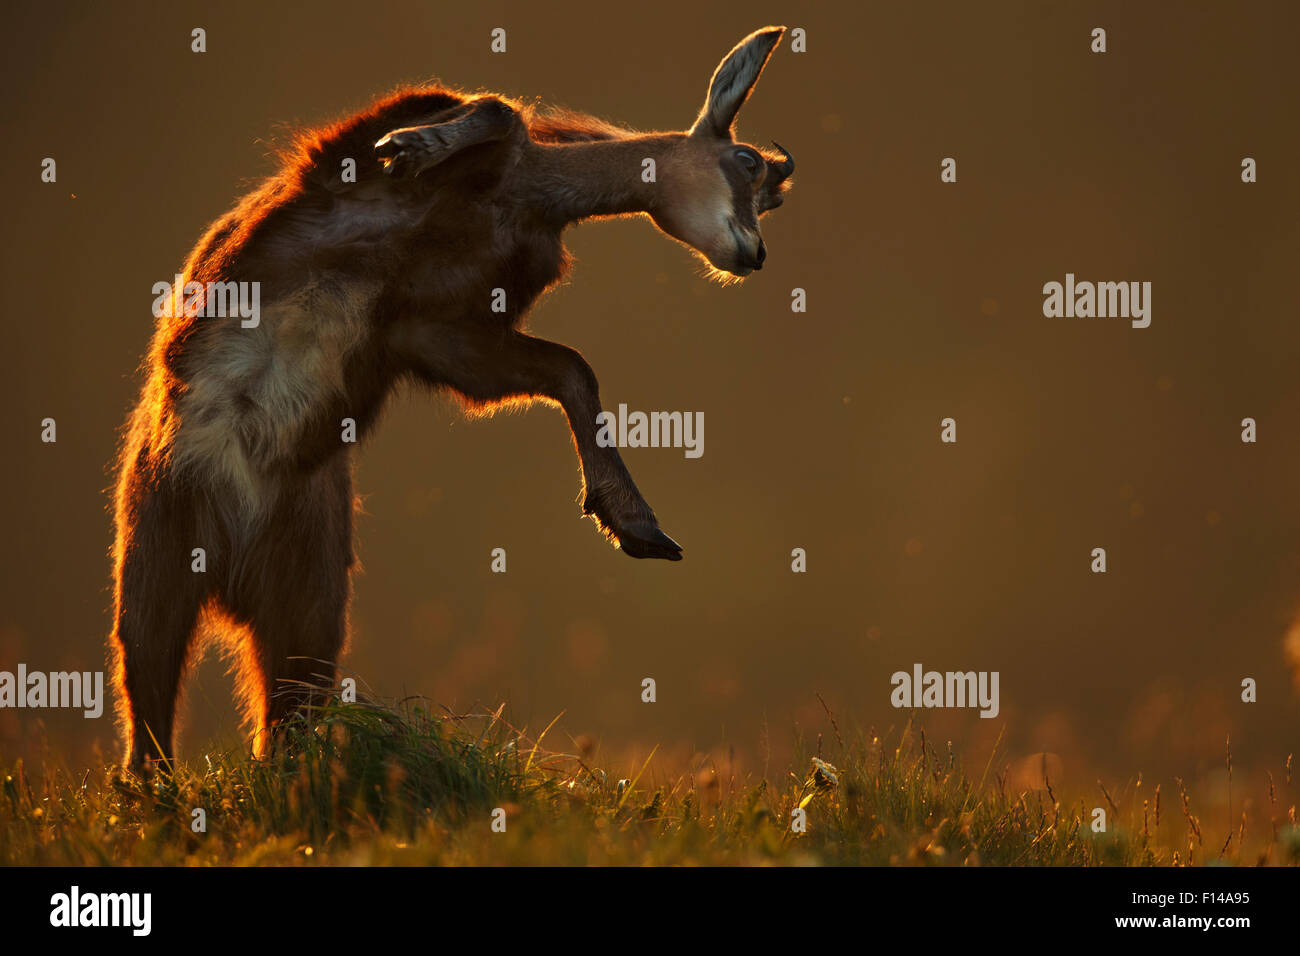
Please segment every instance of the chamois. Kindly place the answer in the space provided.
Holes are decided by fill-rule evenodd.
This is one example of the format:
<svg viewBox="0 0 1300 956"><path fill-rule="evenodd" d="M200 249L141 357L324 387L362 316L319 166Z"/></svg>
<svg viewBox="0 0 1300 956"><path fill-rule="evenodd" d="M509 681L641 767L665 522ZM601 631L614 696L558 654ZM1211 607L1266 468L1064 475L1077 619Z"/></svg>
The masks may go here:
<svg viewBox="0 0 1300 956"><path fill-rule="evenodd" d="M174 710L199 620L206 615L225 625L256 754L265 754L272 731L331 686L345 637L353 560L351 462L347 420L364 436L396 383L411 379L458 395L472 412L535 399L559 405L567 416L582 469L582 509L616 546L632 557L680 560L682 548L662 531L615 449L597 443L598 388L595 374L576 350L525 334L518 328L534 300L563 277L570 260L560 236L569 224L594 218L646 213L662 231L695 250L727 281L761 268L766 255L757 217L780 204L794 166L790 154L735 142L733 122L786 28L768 26L743 39L717 66L700 116L688 132L632 133L581 114L535 109L493 94L468 96L439 87L407 88L338 123L298 136L275 174L212 225L190 254L172 295L178 306L160 316L146 360L141 397L126 426L118 463L112 647L128 767L144 772L172 754ZM260 313L253 321L214 317L209 290L240 281L260 289ZM641 176L646 158L655 159L656 177Z"/></svg>

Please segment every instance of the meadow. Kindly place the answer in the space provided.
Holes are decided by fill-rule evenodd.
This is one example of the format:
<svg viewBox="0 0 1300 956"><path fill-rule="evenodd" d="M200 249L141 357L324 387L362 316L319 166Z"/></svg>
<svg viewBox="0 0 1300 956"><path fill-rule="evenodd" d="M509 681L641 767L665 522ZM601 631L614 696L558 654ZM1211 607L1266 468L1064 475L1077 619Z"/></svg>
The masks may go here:
<svg viewBox="0 0 1300 956"><path fill-rule="evenodd" d="M478 715L440 714L422 701L386 703L330 704L293 725L272 757L258 761L241 750L159 767L149 780L125 774L108 761L96 768L58 769L48 756L38 771L0 756L0 865L819 865L1072 866L1296 865L1300 858L1291 757L1267 775L1268 803L1250 832L1204 826L1184 789L1151 787L1137 778L1121 790L1064 796L1051 784L1021 793L1009 788L998 749L966 768L959 756L912 724L883 738L868 731L844 736L828 710L826 733L796 740L796 759L783 778L734 778L706 760L675 775L655 767L654 753L640 766L608 768L585 740L567 751L548 748L560 718L535 735L511 725L504 708ZM1093 829L1098 806L1106 811L1106 831Z"/></svg>

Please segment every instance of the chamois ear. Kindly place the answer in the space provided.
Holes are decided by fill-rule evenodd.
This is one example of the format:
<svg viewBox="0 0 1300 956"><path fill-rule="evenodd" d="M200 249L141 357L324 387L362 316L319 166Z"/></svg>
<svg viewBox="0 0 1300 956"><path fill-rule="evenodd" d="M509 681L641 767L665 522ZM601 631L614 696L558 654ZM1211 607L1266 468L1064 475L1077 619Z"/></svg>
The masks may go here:
<svg viewBox="0 0 1300 956"><path fill-rule="evenodd" d="M690 133L694 136L713 136L729 138L738 111L747 99L773 50L786 30L785 26L769 26L756 31L738 43L720 63L712 77L706 102Z"/></svg>

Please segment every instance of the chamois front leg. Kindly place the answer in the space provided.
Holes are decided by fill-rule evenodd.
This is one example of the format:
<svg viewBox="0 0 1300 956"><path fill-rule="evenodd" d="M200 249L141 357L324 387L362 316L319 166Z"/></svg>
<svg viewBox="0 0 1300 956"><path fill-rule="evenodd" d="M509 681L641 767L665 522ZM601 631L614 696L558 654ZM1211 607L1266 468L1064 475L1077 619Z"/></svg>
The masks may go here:
<svg viewBox="0 0 1300 956"><path fill-rule="evenodd" d="M597 443L597 415L602 412L595 373L576 350L517 332L431 324L405 330L398 338L397 349L421 377L432 383L448 385L474 403L487 406L512 399L545 399L559 404L566 414L580 460L583 480L583 513L594 518L601 530L630 557L681 560L681 547L660 529L653 511L641 495L616 448Z"/></svg>

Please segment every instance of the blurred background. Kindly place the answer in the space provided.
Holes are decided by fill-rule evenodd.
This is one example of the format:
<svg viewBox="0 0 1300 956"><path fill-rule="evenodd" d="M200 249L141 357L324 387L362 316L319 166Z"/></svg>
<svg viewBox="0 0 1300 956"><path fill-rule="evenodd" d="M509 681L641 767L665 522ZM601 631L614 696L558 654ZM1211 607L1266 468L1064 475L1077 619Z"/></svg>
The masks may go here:
<svg viewBox="0 0 1300 956"><path fill-rule="evenodd" d="M478 4L378 3L7 5L4 46L3 381L0 385L6 549L0 584L0 669L99 669L109 628L110 465L151 330L152 283L169 280L207 225L272 168L271 145L288 127L341 117L398 83L428 79L576 108L637 129L683 129L693 121L716 63L741 36L770 22L805 28L807 53L779 46L739 122L740 139L789 146L799 166L787 204L763 221L770 258L763 272L730 289L707 282L697 261L641 219L589 224L567 234L577 268L531 315L533 333L577 347L597 371L606 408L703 411L706 454L690 461L677 449L628 449L624 460L686 558L681 564L627 560L579 517L577 464L562 414L548 408L466 422L449 400L416 391L398 396L357 463L359 557L347 667L380 696L420 694L461 713L507 704L515 724L539 730L563 710L551 746L588 734L608 760L637 760L658 744L664 765L706 754L783 775L795 732L829 734L819 693L844 726L887 730L908 718L889 706L890 674L911 668L1001 671L1001 715L932 710L923 716L932 740L950 739L978 770L1000 731L1008 764L1050 753L1055 782L1176 775L1216 789L1230 734L1237 774L1278 767L1297 742L1299 636L1286 643L1300 607L1300 395L1296 257L1300 246L1293 4L908 4L889 10L855 4ZM83 760L118 750L112 719L0 709L0 752ZM1152 323L1043 317L1041 287L1069 271L1084 281L1152 281ZM229 678L208 658L188 685L181 756L239 741ZM43 417L58 419L58 444L38 440ZM508 550L508 574L488 572L494 547ZM958 444L939 442L942 418L957 419ZM1094 547L1107 548L1109 573L1089 572ZM1258 160L1258 184L1239 181L1244 156ZM1090 53L1092 28L1107 29L1108 53ZM942 158L957 159L958 183L940 183ZM1258 681L1259 703L1239 702L1244 677ZM1239 441L1245 416L1258 420L1258 444ZM490 53L492 28L507 29L507 53ZM656 678L658 703L640 702L642 678ZM57 158L57 184L38 178L45 156ZM792 288L807 290L807 314L790 312ZM807 549L808 573L790 572L794 547ZM190 53L190 29L202 26L208 52Z"/></svg>

